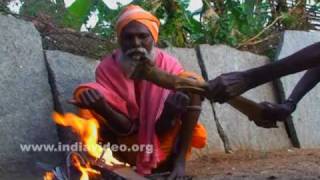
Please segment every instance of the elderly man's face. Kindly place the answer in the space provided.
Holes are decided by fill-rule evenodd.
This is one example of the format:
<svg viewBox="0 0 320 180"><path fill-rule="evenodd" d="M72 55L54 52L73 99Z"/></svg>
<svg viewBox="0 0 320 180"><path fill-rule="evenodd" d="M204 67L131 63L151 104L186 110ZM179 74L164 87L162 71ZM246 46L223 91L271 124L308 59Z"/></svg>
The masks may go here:
<svg viewBox="0 0 320 180"><path fill-rule="evenodd" d="M153 37L152 36L149 30L142 24L136 21L132 21L123 29L120 35L119 43L123 52L125 53L129 50L135 48L144 48L150 53L153 47L154 43Z"/></svg>

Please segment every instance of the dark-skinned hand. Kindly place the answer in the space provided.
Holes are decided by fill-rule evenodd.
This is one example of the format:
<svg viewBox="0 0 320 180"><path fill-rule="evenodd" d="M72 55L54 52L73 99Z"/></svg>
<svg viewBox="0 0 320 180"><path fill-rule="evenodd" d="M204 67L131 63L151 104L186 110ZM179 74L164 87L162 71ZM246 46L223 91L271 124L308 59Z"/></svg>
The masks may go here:
<svg viewBox="0 0 320 180"><path fill-rule="evenodd" d="M223 74L212 80L208 80L209 88L209 99L215 102L224 103L231 99L232 98L237 96L245 92L248 88L248 81L245 76L246 75L242 72L233 72L229 73Z"/></svg>
<svg viewBox="0 0 320 180"><path fill-rule="evenodd" d="M181 92L177 92L175 93L171 93L167 98L164 105L164 109L160 118L157 122L156 125L156 130L157 134L162 134L168 131L167 130L167 129L174 126L176 122L176 116L186 111L186 108L189 104L190 100L189 96Z"/></svg>
<svg viewBox="0 0 320 180"><path fill-rule="evenodd" d="M93 110L97 112L103 112L107 106L107 104L105 99L97 90L91 89L90 89L83 91L79 96L79 101L71 100L68 101L68 102L81 108L84 108Z"/></svg>
<svg viewBox="0 0 320 180"><path fill-rule="evenodd" d="M178 91L179 92L172 93L168 96L165 102L165 106L166 110L168 108L171 112L175 114L182 113L186 111L186 107L189 105L190 101L190 97L186 94L182 92Z"/></svg>
<svg viewBox="0 0 320 180"><path fill-rule="evenodd" d="M280 104L276 104L268 102L263 102L259 104L263 107L263 119L275 119L279 121L283 121L287 119L294 110L295 109L294 106L293 106L288 103Z"/></svg>
<svg viewBox="0 0 320 180"><path fill-rule="evenodd" d="M155 64L152 60L152 59L149 54L144 53L143 54L139 54L135 57L131 59L136 59L135 69L130 78L133 79L144 79L145 72L148 71L149 68L154 66Z"/></svg>
<svg viewBox="0 0 320 180"><path fill-rule="evenodd" d="M257 126L265 128L272 128L277 127L276 121L285 121L290 115L293 111L294 111L295 107L288 103L280 104L276 104L268 102L263 102L259 104L262 109L261 119L255 119L254 121Z"/></svg>

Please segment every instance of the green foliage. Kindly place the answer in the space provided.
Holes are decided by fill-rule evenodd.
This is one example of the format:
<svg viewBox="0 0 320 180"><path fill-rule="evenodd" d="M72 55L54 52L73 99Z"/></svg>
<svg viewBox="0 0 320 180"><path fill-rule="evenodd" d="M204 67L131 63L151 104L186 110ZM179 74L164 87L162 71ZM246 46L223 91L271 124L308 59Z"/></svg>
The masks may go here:
<svg viewBox="0 0 320 180"><path fill-rule="evenodd" d="M282 13L282 18L283 16L282 23L289 29L291 29L295 27L295 26L298 22L298 17L296 17L296 16L286 12Z"/></svg>
<svg viewBox="0 0 320 180"><path fill-rule="evenodd" d="M87 21L90 14L91 9L92 11L92 6L94 5L94 1L92 0L76 0L67 10L67 12L65 16L64 15L63 23L67 26L73 28L77 30L80 30L81 27L83 23L84 23Z"/></svg>
<svg viewBox="0 0 320 180"><path fill-rule="evenodd" d="M218 19L217 24L207 26L206 29L207 33L213 32L211 34L213 42L208 43L226 43L234 46L243 41L253 36L259 32L269 23L271 16L266 11L271 7L265 2L263 2L248 0L242 3L240 1L226 0L224 5L225 9Z"/></svg>
<svg viewBox="0 0 320 180"><path fill-rule="evenodd" d="M202 43L224 43L235 46L240 42L252 36L261 30L268 23L269 17L266 12L269 7L266 2L257 2L250 0L243 2L231 0L226 0L223 5L226 10L221 14L217 15L208 1L203 1L204 5L202 9L197 13L192 13L187 9L191 0L157 0L153 1L141 0L134 0L131 4L137 4L156 15L161 20L160 35L160 41L166 44L179 47L188 47ZM95 27L88 30L104 37L115 40L115 24L117 16L123 7L119 4L117 10L111 9L104 4L102 0L76 0L64 13L62 25L79 30L82 24L86 22L91 12L98 11L98 21ZM198 15L202 15L201 21L194 19Z"/></svg>
<svg viewBox="0 0 320 180"><path fill-rule="evenodd" d="M53 3L52 1L48 0L25 0L27 1L23 1L23 4L20 10L20 14L27 16L37 16L46 15L51 17L56 23L60 23L61 20L65 11L64 1L62 0L57 0L57 3Z"/></svg>
<svg viewBox="0 0 320 180"><path fill-rule="evenodd" d="M117 17L120 12L121 8L119 5L119 8L117 10L113 10L111 9L102 2L104 1L99 1L95 6L95 8L98 12L98 21L96 25L93 29L89 30L104 37L113 39L114 38L116 37L115 26L116 21Z"/></svg>
<svg viewBox="0 0 320 180"><path fill-rule="evenodd" d="M219 0L215 1L203 0L203 7L195 12L189 12L188 7L191 0L133 0L131 4L137 4L156 15L161 20L160 35L160 41L165 44L180 47L190 47L198 44L207 43L211 44L222 43L237 46L258 34L261 31L265 32L259 38L266 37L268 32L262 31L277 17L272 17L270 12L271 6L269 0L261 0L257 1L251 0ZM46 13L52 17L62 26L72 28L79 31L82 25L86 23L92 12L98 12L98 21L95 27L87 30L111 40L116 40L115 25L117 17L123 7L120 3L117 9L111 9L101 0L76 0L69 8L64 8L63 0L56 0L56 4L50 0L25 0L22 9L23 14L32 15L36 16L40 12ZM296 25L298 18L287 12L282 12L281 16L283 16L281 23L286 27L293 29ZM319 9L319 2L317 1L311 8Z"/></svg>

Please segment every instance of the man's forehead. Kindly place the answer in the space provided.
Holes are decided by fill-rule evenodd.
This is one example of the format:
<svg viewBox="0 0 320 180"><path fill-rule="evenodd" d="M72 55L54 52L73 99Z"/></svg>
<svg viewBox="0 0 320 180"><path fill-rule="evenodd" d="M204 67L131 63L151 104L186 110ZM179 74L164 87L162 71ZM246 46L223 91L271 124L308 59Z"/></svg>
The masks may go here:
<svg viewBox="0 0 320 180"><path fill-rule="evenodd" d="M151 34L148 28L143 24L137 21L131 21L133 22L128 23L124 28L122 33L134 34L138 34L142 33Z"/></svg>

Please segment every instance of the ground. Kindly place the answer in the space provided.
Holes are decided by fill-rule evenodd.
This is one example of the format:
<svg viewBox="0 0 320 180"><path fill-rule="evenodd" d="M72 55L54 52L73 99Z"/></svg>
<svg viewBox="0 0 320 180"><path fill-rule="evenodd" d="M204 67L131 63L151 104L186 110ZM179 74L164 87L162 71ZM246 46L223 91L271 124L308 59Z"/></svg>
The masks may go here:
<svg viewBox="0 0 320 180"><path fill-rule="evenodd" d="M290 150L285 150L270 152L235 152L232 154L217 154L217 153L206 156L196 160L189 161L187 167L187 173L195 177L194 179L231 180L257 179L260 180L303 180L320 179L320 150L310 149L306 150L298 149L288 149Z"/></svg>

